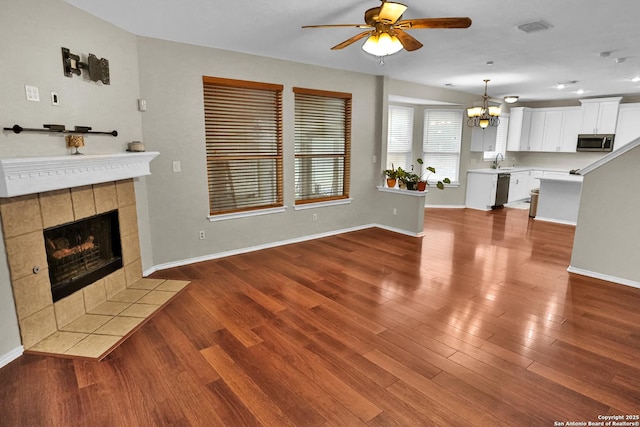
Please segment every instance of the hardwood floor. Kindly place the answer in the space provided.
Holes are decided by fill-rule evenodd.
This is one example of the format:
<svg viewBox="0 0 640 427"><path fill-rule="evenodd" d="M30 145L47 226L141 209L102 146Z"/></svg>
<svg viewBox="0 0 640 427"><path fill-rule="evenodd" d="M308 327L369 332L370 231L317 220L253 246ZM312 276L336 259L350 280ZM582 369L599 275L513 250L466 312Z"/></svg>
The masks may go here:
<svg viewBox="0 0 640 427"><path fill-rule="evenodd" d="M416 239L375 228L163 271L153 276L193 281L185 291L102 362L24 356L0 370L0 426L134 426L138 425L267 426L420 426L441 425L510 426L553 426L556 421L598 422L605 415L637 415L640 411L640 290L567 273L574 227L531 221L526 210L507 209L492 211L429 209L425 216L425 238Z"/></svg>

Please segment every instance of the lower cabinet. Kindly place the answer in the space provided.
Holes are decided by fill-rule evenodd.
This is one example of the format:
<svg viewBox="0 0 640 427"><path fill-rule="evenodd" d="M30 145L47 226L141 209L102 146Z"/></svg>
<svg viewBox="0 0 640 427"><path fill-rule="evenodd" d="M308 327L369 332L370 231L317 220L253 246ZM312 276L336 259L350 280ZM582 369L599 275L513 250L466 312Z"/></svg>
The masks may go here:
<svg viewBox="0 0 640 427"><path fill-rule="evenodd" d="M511 172L510 175L509 196L508 198L509 202L524 200L530 197L530 192L532 188L533 181L531 177L531 171L520 171L518 172Z"/></svg>
<svg viewBox="0 0 640 427"><path fill-rule="evenodd" d="M469 208L484 210L489 210L495 204L498 174L488 173L481 173L467 172L467 184L465 205Z"/></svg>

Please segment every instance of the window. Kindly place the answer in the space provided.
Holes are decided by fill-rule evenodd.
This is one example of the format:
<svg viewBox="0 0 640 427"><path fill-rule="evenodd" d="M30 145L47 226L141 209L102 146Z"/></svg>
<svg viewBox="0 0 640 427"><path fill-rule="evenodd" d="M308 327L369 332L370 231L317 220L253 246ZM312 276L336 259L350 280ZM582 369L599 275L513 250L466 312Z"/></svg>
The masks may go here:
<svg viewBox="0 0 640 427"><path fill-rule="evenodd" d="M203 78L207 166L210 215L230 213L283 206L282 185L282 86L271 84L206 77Z"/></svg>
<svg viewBox="0 0 640 427"><path fill-rule="evenodd" d="M507 136L509 120L509 116L500 116L500 123L497 129L496 144L495 151L485 151L483 154L483 160L488 161L493 161L499 153L505 156L506 152L507 140Z"/></svg>
<svg viewBox="0 0 640 427"><path fill-rule="evenodd" d="M423 158L424 166L433 166L436 170L436 174L428 175L429 183L447 178L454 182L459 181L459 168L463 115L462 110L434 110L426 109L424 113Z"/></svg>
<svg viewBox="0 0 640 427"><path fill-rule="evenodd" d="M413 126L414 109L410 107L391 105L388 112L388 123L387 160L387 169L396 168L400 167L405 170L410 170L412 162Z"/></svg>
<svg viewBox="0 0 640 427"><path fill-rule="evenodd" d="M300 88L293 88L295 96L295 203L300 204L349 198L349 192L351 125L351 94Z"/></svg>

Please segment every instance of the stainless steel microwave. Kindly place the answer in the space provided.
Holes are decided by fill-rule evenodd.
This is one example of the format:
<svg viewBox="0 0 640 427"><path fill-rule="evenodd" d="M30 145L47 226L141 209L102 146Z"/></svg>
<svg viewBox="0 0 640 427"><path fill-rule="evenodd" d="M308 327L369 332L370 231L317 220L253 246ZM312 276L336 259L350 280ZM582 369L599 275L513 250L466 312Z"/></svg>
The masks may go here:
<svg viewBox="0 0 640 427"><path fill-rule="evenodd" d="M577 141L577 151L607 152L613 151L614 134L579 134Z"/></svg>

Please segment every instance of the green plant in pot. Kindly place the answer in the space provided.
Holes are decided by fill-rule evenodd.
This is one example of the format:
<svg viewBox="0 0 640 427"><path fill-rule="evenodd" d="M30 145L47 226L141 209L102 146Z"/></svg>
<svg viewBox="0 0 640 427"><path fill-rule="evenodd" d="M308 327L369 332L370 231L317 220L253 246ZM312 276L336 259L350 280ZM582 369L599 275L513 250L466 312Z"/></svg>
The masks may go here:
<svg viewBox="0 0 640 427"><path fill-rule="evenodd" d="M427 178L431 173L436 173L436 169L430 166L425 166L423 174L419 178L417 185L418 191L425 191L427 184ZM445 178L442 180L437 181L436 186L439 189L445 189L444 184L450 184L451 182L449 178ZM424 164L423 159L419 158L416 160L418 164L422 165ZM428 171L429 173L425 178L424 176Z"/></svg>
<svg viewBox="0 0 640 427"><path fill-rule="evenodd" d="M398 170L395 169L392 162L391 169L384 170L384 175L385 173L387 186L389 188L393 188L396 186L396 182L398 177Z"/></svg>
<svg viewBox="0 0 640 427"><path fill-rule="evenodd" d="M405 171L399 167L398 172L399 187L404 188L408 190L417 190L417 186L419 179L420 181L420 176L416 174L412 171Z"/></svg>

